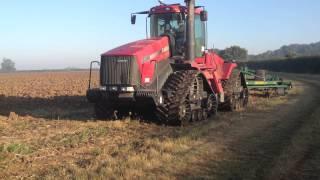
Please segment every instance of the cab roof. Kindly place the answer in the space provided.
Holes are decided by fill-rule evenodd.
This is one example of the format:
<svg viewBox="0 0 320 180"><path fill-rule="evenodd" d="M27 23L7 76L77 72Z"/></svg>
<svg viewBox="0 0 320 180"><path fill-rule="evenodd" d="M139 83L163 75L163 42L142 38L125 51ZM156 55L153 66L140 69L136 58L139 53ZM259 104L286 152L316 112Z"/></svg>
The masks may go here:
<svg viewBox="0 0 320 180"><path fill-rule="evenodd" d="M152 8L151 8L149 13L150 15L153 14L171 13L185 13L186 15L187 11L187 7L183 6L180 4L172 4L170 5L162 5L156 6ZM202 12L202 7L196 7L195 10L195 14L200 14L201 10Z"/></svg>

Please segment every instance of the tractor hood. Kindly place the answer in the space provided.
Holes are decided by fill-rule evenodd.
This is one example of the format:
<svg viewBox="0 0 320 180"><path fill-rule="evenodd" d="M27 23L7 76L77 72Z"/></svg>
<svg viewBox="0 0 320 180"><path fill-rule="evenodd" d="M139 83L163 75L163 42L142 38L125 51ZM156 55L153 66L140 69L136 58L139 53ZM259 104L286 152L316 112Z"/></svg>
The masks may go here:
<svg viewBox="0 0 320 180"><path fill-rule="evenodd" d="M138 64L141 65L149 61L154 60L159 61L165 59L166 59L170 56L169 41L168 37L161 37L157 38L153 38L149 39L141 40L124 45L111 50L101 55L104 56L132 56L136 58Z"/></svg>
<svg viewBox="0 0 320 180"><path fill-rule="evenodd" d="M151 83L154 79L154 73L156 69L156 64L162 64L166 62L170 56L169 39L168 37L158 37L134 42L124 45L109 51L101 55L101 64L100 68L101 78L101 84L124 84L137 85L140 80L140 84Z"/></svg>

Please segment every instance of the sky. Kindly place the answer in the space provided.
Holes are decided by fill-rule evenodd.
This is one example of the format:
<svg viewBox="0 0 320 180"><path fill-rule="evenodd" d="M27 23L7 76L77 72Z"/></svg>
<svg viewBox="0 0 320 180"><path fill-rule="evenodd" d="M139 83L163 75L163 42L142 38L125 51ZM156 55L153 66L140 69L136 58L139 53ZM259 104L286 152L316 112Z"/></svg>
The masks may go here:
<svg viewBox="0 0 320 180"><path fill-rule="evenodd" d="M116 1L106 0L26 0L0 0L0 60L4 57L12 59L16 64L17 69L22 70L47 69L56 69L70 67L87 68L90 61L99 60L100 54L125 43L145 38L145 19L143 15L137 17L137 24L133 26L130 22L130 13L147 10L158 4L157 0L120 0ZM283 45L295 43L310 43L320 41L320 0L196 0L197 4L206 6L209 14L208 28L209 46L221 49L234 45L239 45L247 49L250 54L255 54L277 49ZM179 3L183 4L183 0L165 0L166 3Z"/></svg>

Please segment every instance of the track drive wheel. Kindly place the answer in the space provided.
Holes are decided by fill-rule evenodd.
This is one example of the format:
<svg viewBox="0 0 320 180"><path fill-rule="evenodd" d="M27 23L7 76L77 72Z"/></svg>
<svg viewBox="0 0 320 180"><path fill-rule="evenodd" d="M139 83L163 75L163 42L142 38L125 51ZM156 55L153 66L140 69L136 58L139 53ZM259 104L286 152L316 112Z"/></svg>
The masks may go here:
<svg viewBox="0 0 320 180"><path fill-rule="evenodd" d="M237 111L239 110L247 104L248 99L248 95L249 95L246 88L243 87L241 83L241 72L240 74L238 70L233 70L233 71L229 79L229 80L226 81L224 85L225 95L225 102L221 104L221 106L223 110L232 111Z"/></svg>
<svg viewBox="0 0 320 180"><path fill-rule="evenodd" d="M179 126L183 126L187 125L190 121L191 117L191 107L189 99L188 86L188 82L190 82L190 71L178 71L171 74L168 78L162 90L163 100L164 98L164 104L157 107L156 114L159 120L163 123L167 125Z"/></svg>
<svg viewBox="0 0 320 180"><path fill-rule="evenodd" d="M192 121L196 121L203 120L204 118L201 104L204 97L203 86L203 82L200 76L198 71L194 70L184 70L175 72L170 75L162 89L162 93L164 100L164 104L157 107L156 113L160 121L166 124L171 125L177 125L184 126L188 124Z"/></svg>

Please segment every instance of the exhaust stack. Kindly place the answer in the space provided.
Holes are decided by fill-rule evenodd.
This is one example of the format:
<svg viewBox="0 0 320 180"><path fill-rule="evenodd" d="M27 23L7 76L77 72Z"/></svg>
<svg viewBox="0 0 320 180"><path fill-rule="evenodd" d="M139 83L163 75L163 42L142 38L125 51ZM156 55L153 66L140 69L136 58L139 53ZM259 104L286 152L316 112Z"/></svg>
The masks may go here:
<svg viewBox="0 0 320 180"><path fill-rule="evenodd" d="M185 56L186 61L191 61L195 59L195 21L195 15L194 17L195 9L195 0L185 0L186 5L188 9L187 27L186 33L187 37L186 50L186 58Z"/></svg>

